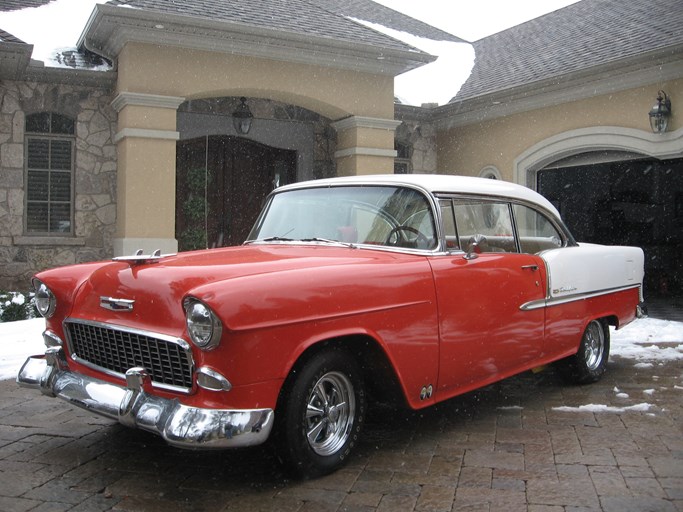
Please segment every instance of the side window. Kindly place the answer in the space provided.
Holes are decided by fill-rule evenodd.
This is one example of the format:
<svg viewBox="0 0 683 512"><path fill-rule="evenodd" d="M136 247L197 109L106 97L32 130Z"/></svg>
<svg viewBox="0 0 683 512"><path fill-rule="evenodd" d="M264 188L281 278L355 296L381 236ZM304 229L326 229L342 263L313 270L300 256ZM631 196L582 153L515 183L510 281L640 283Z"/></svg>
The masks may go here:
<svg viewBox="0 0 683 512"><path fill-rule="evenodd" d="M458 249L460 246L456 228L452 200L448 199L441 199L439 203L440 207L446 244L446 249L451 250Z"/></svg>
<svg viewBox="0 0 683 512"><path fill-rule="evenodd" d="M72 234L73 158L75 121L65 116L47 112L34 114L26 116L25 144L26 152L26 217L25 224L27 234Z"/></svg>
<svg viewBox="0 0 683 512"><path fill-rule="evenodd" d="M534 254L544 250L557 248L563 246L563 239L560 233L548 218L539 212L526 206L515 204L513 210L519 236L519 241L522 252Z"/></svg>
<svg viewBox="0 0 683 512"><path fill-rule="evenodd" d="M457 232L459 239L460 247L466 250L471 243L471 239L476 235L483 235L485 240L479 244L479 252L517 252L514 236L510 207L507 203L479 200L455 200L453 204Z"/></svg>

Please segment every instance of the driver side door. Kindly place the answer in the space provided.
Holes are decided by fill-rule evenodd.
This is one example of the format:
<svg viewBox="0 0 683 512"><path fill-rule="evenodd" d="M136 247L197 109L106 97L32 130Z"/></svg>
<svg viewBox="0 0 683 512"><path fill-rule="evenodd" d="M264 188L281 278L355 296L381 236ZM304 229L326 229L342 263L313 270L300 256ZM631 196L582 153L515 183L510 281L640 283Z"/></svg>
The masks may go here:
<svg viewBox="0 0 683 512"><path fill-rule="evenodd" d="M520 252L513 226L511 205L500 201L447 199L440 201L448 249L454 251L430 258L435 280L439 315L439 329L441 342L439 379L437 390L443 397L455 395L503 378L526 368L542 355L544 328L544 312L543 308L527 310L520 307L525 303L544 299L546 276L542 260L539 256ZM471 256L467 256L468 247L476 235L478 242Z"/></svg>

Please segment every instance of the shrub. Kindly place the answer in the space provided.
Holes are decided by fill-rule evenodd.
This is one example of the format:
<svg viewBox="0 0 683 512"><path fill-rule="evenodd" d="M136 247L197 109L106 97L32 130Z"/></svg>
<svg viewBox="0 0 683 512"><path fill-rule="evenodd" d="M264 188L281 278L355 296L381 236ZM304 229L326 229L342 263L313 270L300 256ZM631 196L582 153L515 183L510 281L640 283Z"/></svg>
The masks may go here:
<svg viewBox="0 0 683 512"><path fill-rule="evenodd" d="M7 322L30 319L37 316L33 301L33 294L23 294L19 292L6 292L0 291L0 322Z"/></svg>

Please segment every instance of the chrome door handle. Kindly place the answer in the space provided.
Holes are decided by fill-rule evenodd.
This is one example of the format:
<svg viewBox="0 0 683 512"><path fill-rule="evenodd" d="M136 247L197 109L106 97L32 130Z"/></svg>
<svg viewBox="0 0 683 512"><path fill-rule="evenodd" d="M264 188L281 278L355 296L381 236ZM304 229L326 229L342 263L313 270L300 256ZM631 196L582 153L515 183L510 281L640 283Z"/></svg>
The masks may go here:
<svg viewBox="0 0 683 512"><path fill-rule="evenodd" d="M525 270L537 271L539 269L538 265L534 264L529 264L531 265L523 265L521 268Z"/></svg>

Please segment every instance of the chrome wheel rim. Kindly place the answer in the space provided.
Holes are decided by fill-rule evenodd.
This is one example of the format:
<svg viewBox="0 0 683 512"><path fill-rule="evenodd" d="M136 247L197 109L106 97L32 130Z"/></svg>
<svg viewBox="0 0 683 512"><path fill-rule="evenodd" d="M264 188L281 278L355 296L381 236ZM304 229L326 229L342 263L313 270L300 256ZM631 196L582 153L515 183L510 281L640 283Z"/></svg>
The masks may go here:
<svg viewBox="0 0 683 512"><path fill-rule="evenodd" d="M603 329L599 322L595 321L592 321L587 328L584 339L584 352L586 367L591 370L596 370L600 365L603 356L605 340Z"/></svg>
<svg viewBox="0 0 683 512"><path fill-rule="evenodd" d="M348 377L338 372L329 372L321 377L314 386L308 398L305 422L306 437L309 445L316 454L323 456L329 456L340 450L347 440L351 432L355 415L355 399L353 386Z"/></svg>

